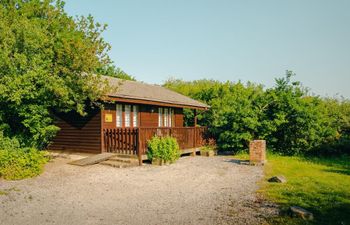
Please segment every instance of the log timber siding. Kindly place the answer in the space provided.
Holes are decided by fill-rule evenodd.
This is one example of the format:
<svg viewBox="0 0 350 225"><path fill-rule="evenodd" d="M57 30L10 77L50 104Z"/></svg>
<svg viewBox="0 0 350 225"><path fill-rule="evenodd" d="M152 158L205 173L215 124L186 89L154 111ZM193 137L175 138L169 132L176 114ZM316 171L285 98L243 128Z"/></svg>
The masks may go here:
<svg viewBox="0 0 350 225"><path fill-rule="evenodd" d="M64 113L56 114L56 119L55 123L60 129L49 147L50 150L64 150L97 153L101 152L101 114L99 109L95 109L90 111L86 117L83 117L74 113Z"/></svg>

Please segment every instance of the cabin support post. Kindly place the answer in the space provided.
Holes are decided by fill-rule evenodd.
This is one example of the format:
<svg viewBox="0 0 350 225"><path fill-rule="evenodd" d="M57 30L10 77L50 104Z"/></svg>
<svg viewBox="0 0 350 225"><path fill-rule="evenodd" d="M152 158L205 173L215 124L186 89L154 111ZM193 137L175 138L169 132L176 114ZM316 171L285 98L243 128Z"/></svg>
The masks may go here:
<svg viewBox="0 0 350 225"><path fill-rule="evenodd" d="M192 151L191 156L196 156L196 147L197 147L196 143L197 139L196 141L197 131L197 109L194 109L194 123L193 136L194 140L193 138L193 153Z"/></svg>
<svg viewBox="0 0 350 225"><path fill-rule="evenodd" d="M100 113L100 143L101 153L105 152L104 139L103 121L103 112L104 112L101 108Z"/></svg>
<svg viewBox="0 0 350 225"><path fill-rule="evenodd" d="M139 166L142 166L142 160L141 145L141 141L140 137L141 129L139 128L137 128L137 148L136 146L137 150L138 158L139 162Z"/></svg>

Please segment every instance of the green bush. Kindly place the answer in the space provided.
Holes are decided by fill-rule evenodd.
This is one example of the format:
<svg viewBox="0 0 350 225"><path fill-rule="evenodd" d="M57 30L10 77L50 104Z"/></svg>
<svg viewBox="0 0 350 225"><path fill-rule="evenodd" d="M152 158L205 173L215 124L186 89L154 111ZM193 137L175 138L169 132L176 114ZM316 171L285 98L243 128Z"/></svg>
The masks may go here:
<svg viewBox="0 0 350 225"><path fill-rule="evenodd" d="M158 159L163 160L166 162L174 163L180 156L180 153L179 146L176 139L172 137L166 136L168 137L161 137L155 136L150 140L148 142L148 149L147 154L149 159L151 160Z"/></svg>
<svg viewBox="0 0 350 225"><path fill-rule="evenodd" d="M339 154L350 153L350 101L345 99L323 98L313 95L299 82L293 81L294 72L287 71L286 76L276 80L275 86L267 89L260 85L248 82L246 85L241 82L223 82L212 80L200 80L194 81L168 80L163 86L206 103L211 106L207 112L198 114L198 125L207 126L211 136L215 138L219 150L240 152L246 150L250 141L256 139L267 139L268 148L275 152L286 155L299 155L319 152L326 147L328 153ZM186 125L193 125L194 114L191 110L184 111Z"/></svg>
<svg viewBox="0 0 350 225"><path fill-rule="evenodd" d="M0 132L0 177L5 179L14 180L32 177L38 175L42 172L44 164L49 160L45 156L45 152L32 148L21 148L18 140L14 138L9 138L3 136L2 132Z"/></svg>

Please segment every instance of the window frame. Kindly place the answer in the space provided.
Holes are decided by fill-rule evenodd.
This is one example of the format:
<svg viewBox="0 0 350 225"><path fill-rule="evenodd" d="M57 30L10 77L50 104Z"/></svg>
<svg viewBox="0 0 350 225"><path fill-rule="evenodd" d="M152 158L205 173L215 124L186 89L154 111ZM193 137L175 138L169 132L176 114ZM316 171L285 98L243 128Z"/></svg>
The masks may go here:
<svg viewBox="0 0 350 225"><path fill-rule="evenodd" d="M125 104L124 107L124 127L131 127L131 105L127 104Z"/></svg>
<svg viewBox="0 0 350 225"><path fill-rule="evenodd" d="M158 109L158 127L163 127L164 124L163 119L163 109L164 108L160 107Z"/></svg>
<svg viewBox="0 0 350 225"><path fill-rule="evenodd" d="M121 104L116 104L116 127L123 127L123 105Z"/></svg>
<svg viewBox="0 0 350 225"><path fill-rule="evenodd" d="M139 106L137 105L132 105L132 126L134 127L138 127L139 125Z"/></svg>

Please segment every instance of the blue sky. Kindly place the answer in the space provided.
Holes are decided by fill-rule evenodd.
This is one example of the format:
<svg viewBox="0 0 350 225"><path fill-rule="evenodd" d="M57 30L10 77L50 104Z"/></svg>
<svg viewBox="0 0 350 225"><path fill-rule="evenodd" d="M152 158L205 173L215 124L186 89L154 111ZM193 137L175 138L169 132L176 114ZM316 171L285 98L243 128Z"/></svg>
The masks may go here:
<svg viewBox="0 0 350 225"><path fill-rule="evenodd" d="M108 23L108 29L104 34L105 39L113 46L110 55L116 66L133 75L138 79L150 83L161 83L170 77L180 78L186 80L209 78L225 81L251 81L264 84L268 87L273 86L274 78L284 76L286 70L292 70L297 74L296 79L312 89L312 92L324 96L334 96L338 94L350 98L350 1L346 0L264 0L218 1L194 0L146 0L142 1L130 0L119 1L115 0L67 0L65 8L69 15L85 15L92 14L98 22Z"/></svg>

